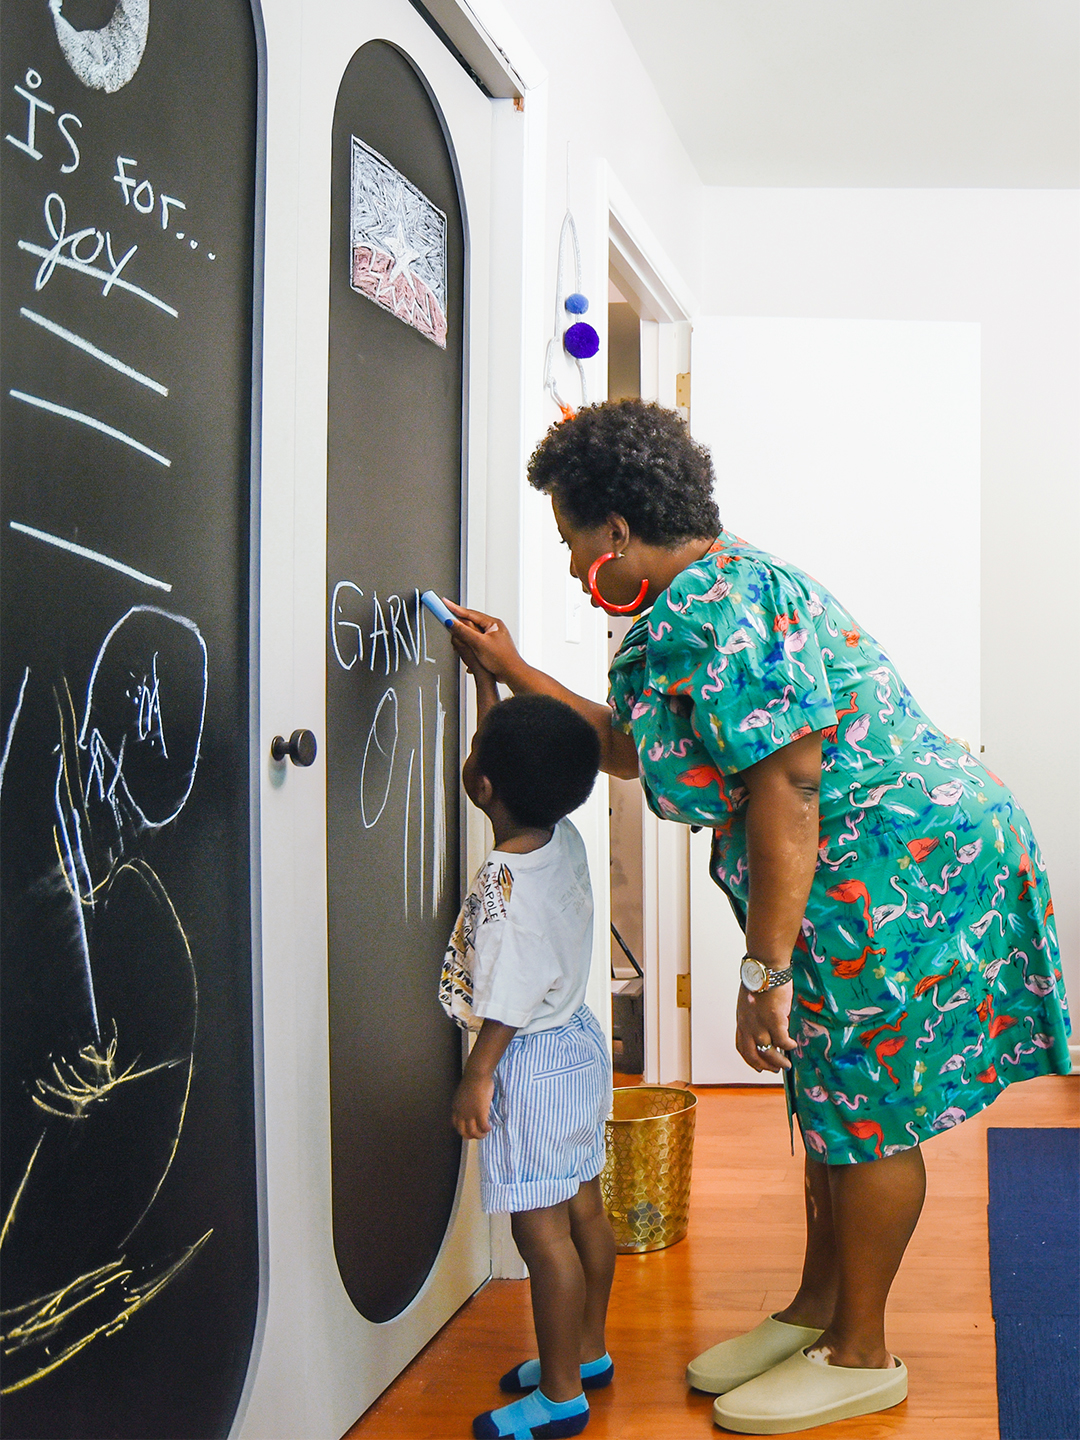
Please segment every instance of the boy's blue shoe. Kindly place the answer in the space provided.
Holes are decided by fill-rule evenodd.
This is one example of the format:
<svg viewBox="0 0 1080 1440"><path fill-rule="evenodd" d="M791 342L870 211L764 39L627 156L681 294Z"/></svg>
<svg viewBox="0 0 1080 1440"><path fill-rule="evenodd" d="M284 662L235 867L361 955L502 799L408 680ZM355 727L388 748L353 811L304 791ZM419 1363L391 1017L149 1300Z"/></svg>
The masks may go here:
<svg viewBox="0 0 1080 1440"><path fill-rule="evenodd" d="M473 1436L481 1440L490 1440L494 1437L509 1437L513 1440L560 1440L580 1434L587 1426L590 1416L588 1403L584 1393L567 1402L556 1403L549 1400L537 1389L512 1404L480 1415L473 1420Z"/></svg>
<svg viewBox="0 0 1080 1440"><path fill-rule="evenodd" d="M534 1358L517 1365L500 1378L499 1387L503 1392L519 1394L535 1389L540 1383L541 1373L539 1360ZM611 1383L614 1372L613 1361L607 1352L596 1360L581 1364L580 1371L584 1390L604 1388Z"/></svg>

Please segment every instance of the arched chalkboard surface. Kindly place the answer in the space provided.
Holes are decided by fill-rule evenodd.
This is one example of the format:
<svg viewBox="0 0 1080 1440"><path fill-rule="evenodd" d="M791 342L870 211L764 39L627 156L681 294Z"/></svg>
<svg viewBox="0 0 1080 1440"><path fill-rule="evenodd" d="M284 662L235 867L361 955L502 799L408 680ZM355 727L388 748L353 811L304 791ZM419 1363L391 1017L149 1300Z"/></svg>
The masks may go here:
<svg viewBox="0 0 1080 1440"><path fill-rule="evenodd" d="M418 591L459 594L461 528L464 232L453 161L434 105L412 65L394 46L375 40L356 52L340 84L333 133L329 381L327 759L330 1028L334 1244L340 1273L356 1309L373 1322L391 1319L416 1296L434 1263L452 1212L460 1168L461 1144L449 1124L449 1106L462 1066L460 1034L437 1005L437 984L442 957L459 899L458 664L445 635L418 606Z"/></svg>
<svg viewBox="0 0 1080 1440"><path fill-rule="evenodd" d="M253 16L246 0L4 0L0 156L2 160L2 669L0 691L3 923L3 1434L10 1437L209 1437L228 1433L248 1365L258 1297L251 986L249 711L250 448L258 67Z"/></svg>

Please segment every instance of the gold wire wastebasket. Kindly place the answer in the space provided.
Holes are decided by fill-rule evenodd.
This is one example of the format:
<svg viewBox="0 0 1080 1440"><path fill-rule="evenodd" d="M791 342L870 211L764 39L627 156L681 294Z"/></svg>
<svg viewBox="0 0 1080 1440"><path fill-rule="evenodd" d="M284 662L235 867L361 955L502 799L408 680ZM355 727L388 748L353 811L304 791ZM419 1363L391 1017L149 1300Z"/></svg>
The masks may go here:
<svg viewBox="0 0 1080 1440"><path fill-rule="evenodd" d="M662 1086L639 1086L614 1089L612 1113L606 1124L607 1156L601 1179L603 1199L613 1228L618 1253L635 1253L664 1248L683 1239L687 1231L697 1097L688 1090Z"/></svg>

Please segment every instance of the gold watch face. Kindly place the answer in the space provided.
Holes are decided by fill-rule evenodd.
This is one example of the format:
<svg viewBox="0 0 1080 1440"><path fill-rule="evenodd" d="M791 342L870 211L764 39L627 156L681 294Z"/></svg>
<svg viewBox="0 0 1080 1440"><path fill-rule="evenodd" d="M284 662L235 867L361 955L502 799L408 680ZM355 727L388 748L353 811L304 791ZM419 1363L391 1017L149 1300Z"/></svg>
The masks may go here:
<svg viewBox="0 0 1080 1440"><path fill-rule="evenodd" d="M767 973L765 967L758 961L751 959L745 959L742 963L740 971L742 983L747 990L756 993L760 991L765 987L767 980Z"/></svg>

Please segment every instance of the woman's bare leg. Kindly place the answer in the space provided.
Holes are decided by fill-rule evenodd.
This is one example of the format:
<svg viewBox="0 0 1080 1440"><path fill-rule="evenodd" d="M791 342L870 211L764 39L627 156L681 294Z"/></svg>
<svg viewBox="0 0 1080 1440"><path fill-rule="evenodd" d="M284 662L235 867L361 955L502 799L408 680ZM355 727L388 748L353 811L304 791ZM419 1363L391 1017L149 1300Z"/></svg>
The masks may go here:
<svg viewBox="0 0 1080 1440"><path fill-rule="evenodd" d="M838 1290L833 1319L814 1348L828 1348L830 1363L851 1367L880 1368L893 1363L885 1344L884 1318L886 1303L891 1285L917 1223L925 1197L925 1170L920 1146L916 1146L882 1160L829 1168L833 1221L837 1250Z"/></svg>
<svg viewBox="0 0 1080 1440"><path fill-rule="evenodd" d="M830 1167L807 1156L805 1163L804 1187L807 1238L800 1289L787 1308L775 1314L778 1320L795 1325L823 1329L831 1322L837 1298L838 1276L830 1183Z"/></svg>
<svg viewBox="0 0 1080 1440"><path fill-rule="evenodd" d="M807 1248L801 1287L793 1303L776 1317L789 1323L826 1327L814 1349L827 1349L831 1364L859 1368L884 1368L892 1362L885 1344L884 1317L889 1290L921 1212L925 1194L925 1171L920 1146L884 1159L832 1167L807 1160ZM830 1294L836 1296L830 1313L827 1307Z"/></svg>

